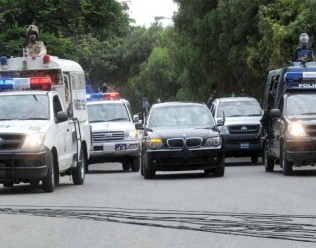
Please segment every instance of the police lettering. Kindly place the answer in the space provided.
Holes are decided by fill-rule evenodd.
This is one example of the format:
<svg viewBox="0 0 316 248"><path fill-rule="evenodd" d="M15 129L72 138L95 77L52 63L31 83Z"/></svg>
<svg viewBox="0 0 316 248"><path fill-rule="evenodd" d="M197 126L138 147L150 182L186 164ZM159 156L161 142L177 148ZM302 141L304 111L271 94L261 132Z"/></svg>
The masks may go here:
<svg viewBox="0 0 316 248"><path fill-rule="evenodd" d="M301 88L316 88L316 83L306 83L302 84L298 84L298 87Z"/></svg>

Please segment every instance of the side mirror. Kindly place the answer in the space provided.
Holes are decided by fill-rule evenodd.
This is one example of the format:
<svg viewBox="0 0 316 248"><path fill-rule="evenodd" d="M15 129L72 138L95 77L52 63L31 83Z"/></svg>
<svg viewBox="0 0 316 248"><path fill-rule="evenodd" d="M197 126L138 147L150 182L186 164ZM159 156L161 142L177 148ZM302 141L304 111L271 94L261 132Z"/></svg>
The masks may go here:
<svg viewBox="0 0 316 248"><path fill-rule="evenodd" d="M278 109L271 109L270 113L270 117L274 119L282 117L281 116L281 111Z"/></svg>
<svg viewBox="0 0 316 248"><path fill-rule="evenodd" d="M68 120L68 115L67 111L59 111L57 114L57 122L59 123L64 122Z"/></svg>
<svg viewBox="0 0 316 248"><path fill-rule="evenodd" d="M138 116L139 115L135 115L133 118L133 123L137 123L141 121L140 120Z"/></svg>
<svg viewBox="0 0 316 248"><path fill-rule="evenodd" d="M222 111L222 117L218 119L216 124L219 126L226 124L225 123L225 113L226 112Z"/></svg>
<svg viewBox="0 0 316 248"><path fill-rule="evenodd" d="M135 126L136 130L144 130L144 127L142 123L135 123Z"/></svg>
<svg viewBox="0 0 316 248"><path fill-rule="evenodd" d="M219 126L224 125L224 120L221 118L217 120L216 124Z"/></svg>

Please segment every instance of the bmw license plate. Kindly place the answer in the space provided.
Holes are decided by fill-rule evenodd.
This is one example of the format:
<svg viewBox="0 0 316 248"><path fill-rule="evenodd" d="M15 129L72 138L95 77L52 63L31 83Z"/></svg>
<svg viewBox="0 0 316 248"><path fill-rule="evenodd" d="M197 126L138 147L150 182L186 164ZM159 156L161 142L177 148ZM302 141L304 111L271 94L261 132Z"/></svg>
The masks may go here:
<svg viewBox="0 0 316 248"><path fill-rule="evenodd" d="M250 143L241 143L240 146L241 149L249 149Z"/></svg>
<svg viewBox="0 0 316 248"><path fill-rule="evenodd" d="M118 151L126 150L126 144L116 144L115 146L115 150Z"/></svg>

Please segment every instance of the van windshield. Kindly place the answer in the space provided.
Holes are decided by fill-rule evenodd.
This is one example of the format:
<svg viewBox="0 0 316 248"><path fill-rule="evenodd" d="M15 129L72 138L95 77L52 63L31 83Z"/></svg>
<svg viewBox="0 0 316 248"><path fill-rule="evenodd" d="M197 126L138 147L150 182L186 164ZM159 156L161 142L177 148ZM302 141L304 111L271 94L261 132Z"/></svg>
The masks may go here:
<svg viewBox="0 0 316 248"><path fill-rule="evenodd" d="M1 108L0 115L0 121L3 120L49 120L49 100L47 95L40 95L34 94L32 95L4 95L0 96L0 104Z"/></svg>
<svg viewBox="0 0 316 248"><path fill-rule="evenodd" d="M286 114L289 115L316 115L316 108L315 110L316 102L316 95L310 94L302 94L298 95L290 95L287 99L286 110Z"/></svg>

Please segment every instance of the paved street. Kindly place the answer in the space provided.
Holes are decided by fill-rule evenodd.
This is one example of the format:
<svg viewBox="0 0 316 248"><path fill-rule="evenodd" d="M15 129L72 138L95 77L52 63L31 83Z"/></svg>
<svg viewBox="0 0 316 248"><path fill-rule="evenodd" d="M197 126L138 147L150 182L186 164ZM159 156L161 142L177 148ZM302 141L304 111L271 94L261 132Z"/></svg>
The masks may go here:
<svg viewBox="0 0 316 248"><path fill-rule="evenodd" d="M227 159L225 175L222 179L204 175L201 171L193 172L159 172L154 180L144 180L140 173L123 172L121 164L112 163L92 165L84 185L78 186L73 185L69 177L64 177L54 193L42 193L41 187L33 187L26 185L21 185L11 188L0 187L1 247L45 247L211 247L316 247L316 222L315 207L316 171L300 171L291 176L284 176L277 165L274 173L266 173L262 164L251 164L249 157L240 159Z"/></svg>

